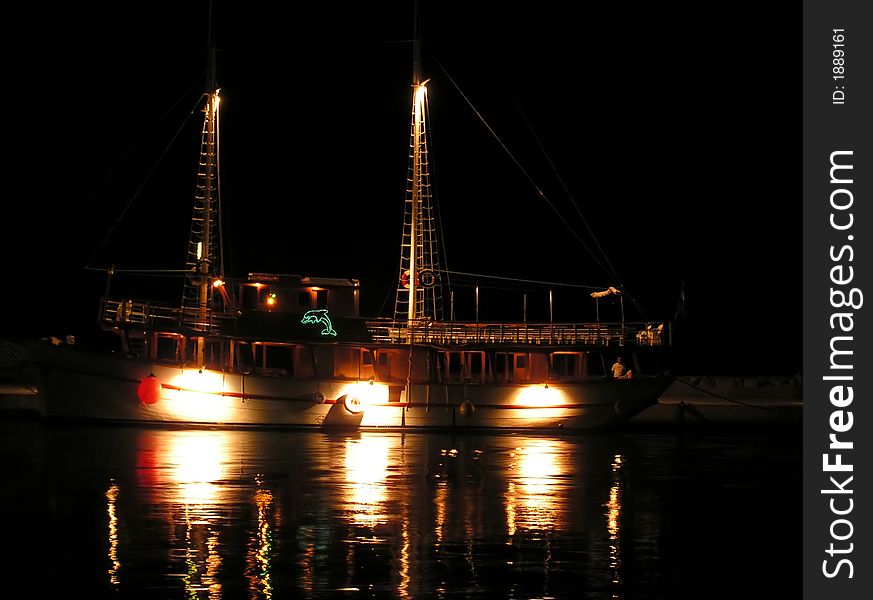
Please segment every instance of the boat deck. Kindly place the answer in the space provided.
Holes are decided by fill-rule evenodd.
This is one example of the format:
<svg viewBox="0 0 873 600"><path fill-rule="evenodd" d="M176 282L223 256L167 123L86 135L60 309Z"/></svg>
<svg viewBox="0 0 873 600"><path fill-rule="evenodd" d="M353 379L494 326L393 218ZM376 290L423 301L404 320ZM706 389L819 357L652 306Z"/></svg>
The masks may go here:
<svg viewBox="0 0 873 600"><path fill-rule="evenodd" d="M398 326L394 323L368 322L368 330L376 342L383 343L479 344L534 345L633 346L660 346L665 345L661 329L649 323L632 323L618 324L596 323L500 323L441 322L422 320L410 326Z"/></svg>
<svg viewBox="0 0 873 600"><path fill-rule="evenodd" d="M657 347L669 345L663 324L647 322L605 323L579 322L559 323L537 322L457 322L423 319L410 323L398 323L392 320L365 320L368 339L359 341L381 344L406 344L410 343L449 344L557 345L601 347ZM120 325L139 325L150 327L174 329L178 328L215 333L219 333L233 322L237 315L212 311L204 318L201 312L174 306L139 301L106 299L102 305L101 319L105 324Z"/></svg>

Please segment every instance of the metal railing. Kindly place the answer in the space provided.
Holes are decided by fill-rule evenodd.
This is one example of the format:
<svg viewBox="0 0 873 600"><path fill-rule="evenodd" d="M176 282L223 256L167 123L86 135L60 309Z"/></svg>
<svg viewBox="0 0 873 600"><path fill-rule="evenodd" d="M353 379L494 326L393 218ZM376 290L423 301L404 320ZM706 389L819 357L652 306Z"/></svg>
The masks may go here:
<svg viewBox="0 0 873 600"><path fill-rule="evenodd" d="M667 346L663 324L641 323L585 323L445 322L426 320L399 323L389 320L372 320L365 323L370 340L359 340L385 344L427 343L432 344L514 344L590 346L595 347L618 346ZM208 311L205 321L200 310L173 305L129 300L104 299L101 307L100 320L105 324L116 326L140 325L149 328L185 329L214 333L231 330L235 314Z"/></svg>
<svg viewBox="0 0 873 600"><path fill-rule="evenodd" d="M604 346L617 345L664 346L663 327L653 326L649 323L497 323L437 322L426 320L419 320L409 325L405 323L371 321L367 323L367 328L375 342L386 343L481 344L530 344Z"/></svg>
<svg viewBox="0 0 873 600"><path fill-rule="evenodd" d="M138 325L149 327L184 328L213 333L220 331L223 325L233 319L233 315L207 310L205 319L198 308L185 308L175 305L137 301L130 299L117 300L103 298L100 314L100 321L106 324L121 326Z"/></svg>

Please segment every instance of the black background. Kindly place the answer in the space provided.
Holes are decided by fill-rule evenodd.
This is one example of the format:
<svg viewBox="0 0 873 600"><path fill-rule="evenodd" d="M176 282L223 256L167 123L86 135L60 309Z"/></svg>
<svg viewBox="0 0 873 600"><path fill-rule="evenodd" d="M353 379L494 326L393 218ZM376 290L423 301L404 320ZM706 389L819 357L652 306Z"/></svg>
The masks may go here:
<svg viewBox="0 0 873 600"><path fill-rule="evenodd" d="M453 79L564 218L591 245L571 195L627 290L651 320L674 320L684 287L685 316L675 324L675 369L691 373L796 374L801 364L801 205L786 166L793 149L795 68L789 66L788 17L750 2L705 10L665 5L580 7L557 1L518 6L497 2L424 2L422 8L423 70L429 86L434 175L450 269L532 280L604 286L616 284L595 262L470 109L447 75ZM75 334L88 339L106 276L85 267L181 269L188 237L201 116L194 106L204 86L208 4L200 3L83 4L22 8L5 20L3 36L5 114L2 231L2 336L10 337ZM222 188L227 270L236 275L259 271L360 278L363 313L389 315L398 262L411 96L413 3L215 3L218 81L222 89ZM555 319L592 319L588 290L556 289ZM496 291L482 288L481 318L521 318L521 290L499 303ZM544 317L546 290L528 286L532 318ZM156 295L179 296L180 281L145 280ZM471 289L457 289L460 319Z"/></svg>

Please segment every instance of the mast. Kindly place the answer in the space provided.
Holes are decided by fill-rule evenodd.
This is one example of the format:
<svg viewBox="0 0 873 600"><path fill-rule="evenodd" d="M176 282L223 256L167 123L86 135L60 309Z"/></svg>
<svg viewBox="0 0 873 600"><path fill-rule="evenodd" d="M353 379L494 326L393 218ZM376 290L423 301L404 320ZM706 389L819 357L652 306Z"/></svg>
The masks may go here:
<svg viewBox="0 0 873 600"><path fill-rule="evenodd" d="M415 7L415 32L413 46L413 91L406 207L401 245L401 259L394 318L398 324L405 322L407 327L412 327L419 319L431 319L438 320L442 318L440 275L440 266L435 215L433 210L429 167L427 115L427 80L422 81L418 2Z"/></svg>
<svg viewBox="0 0 873 600"><path fill-rule="evenodd" d="M221 253L219 218L218 151L219 147L219 112L220 100L216 74L215 49L212 38L212 17L210 8L209 43L207 55L207 66L204 117L201 133L200 156L186 266L187 273L182 302L184 323L199 331L208 331L212 329L212 310L213 282L222 279L223 263ZM202 342L198 346L198 362L202 362Z"/></svg>

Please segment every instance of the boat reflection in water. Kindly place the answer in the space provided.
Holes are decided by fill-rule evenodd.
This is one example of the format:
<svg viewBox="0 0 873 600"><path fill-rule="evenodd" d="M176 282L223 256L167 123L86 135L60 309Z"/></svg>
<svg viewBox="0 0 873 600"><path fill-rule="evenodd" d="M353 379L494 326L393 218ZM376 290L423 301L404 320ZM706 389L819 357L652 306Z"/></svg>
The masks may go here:
<svg viewBox="0 0 873 600"><path fill-rule="evenodd" d="M518 447L511 452L511 472L514 476L508 480L506 496L506 508L507 532L511 541L518 529L534 531L552 531L561 524L564 499L562 478L568 476L570 472L568 451L561 441L546 439L524 440L524 445Z"/></svg>
<svg viewBox="0 0 873 600"><path fill-rule="evenodd" d="M349 520L352 525L374 526L387 520L387 512L385 504L388 493L386 482L388 474L392 438L384 436L370 436L360 439L348 439L345 443L345 477L347 496L345 503L350 516Z"/></svg>
<svg viewBox="0 0 873 600"><path fill-rule="evenodd" d="M121 565L118 559L118 522L116 502L117 502L119 489L116 483L112 482L106 493L107 503L108 527L108 538L109 542L108 555L110 566L108 570L109 578L109 582L111 586L117 586L119 582L118 576L118 572Z"/></svg>
<svg viewBox="0 0 873 600"><path fill-rule="evenodd" d="M299 594L317 599L357 591L403 598L451 595L485 596L486 591L504 597L558 594L575 589L582 580L619 598L623 566L620 549L623 456L610 448L606 439L504 435L458 436L447 434L270 432L260 431L136 431L135 478L121 474L108 480L104 490L108 520L106 554L109 587L128 592L146 585L191 598L268 598Z"/></svg>
<svg viewBox="0 0 873 600"><path fill-rule="evenodd" d="M621 495L622 491L621 482L621 470L623 458L620 454L616 454L612 463L613 475L613 483L610 488L608 500L606 504L607 530L609 534L609 567L612 574L612 583L618 585L622 583L621 574L620 537Z"/></svg>

